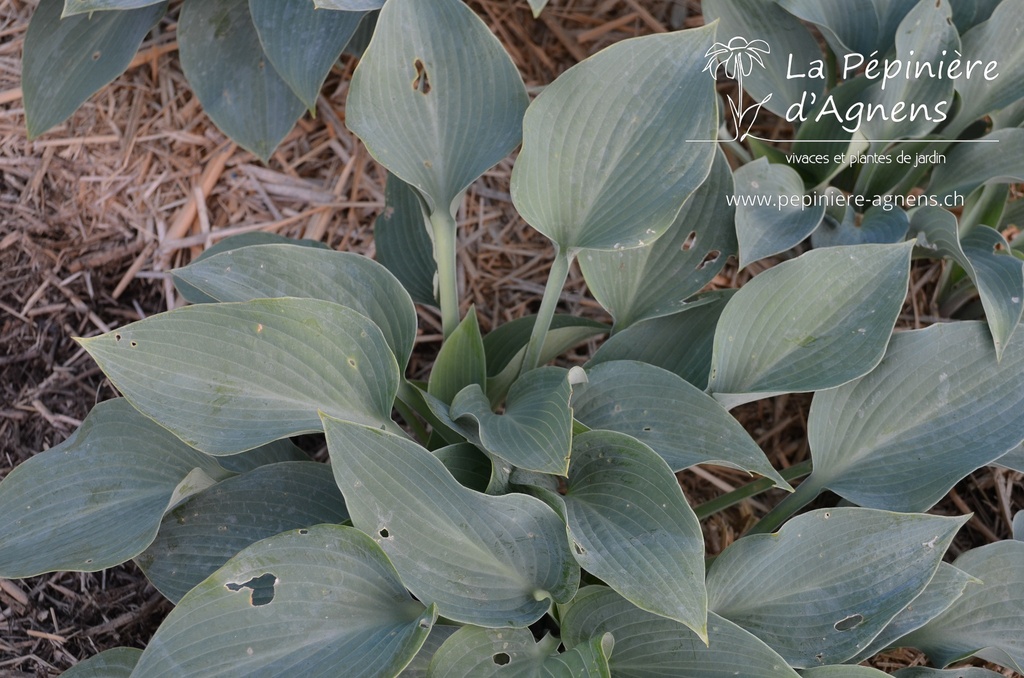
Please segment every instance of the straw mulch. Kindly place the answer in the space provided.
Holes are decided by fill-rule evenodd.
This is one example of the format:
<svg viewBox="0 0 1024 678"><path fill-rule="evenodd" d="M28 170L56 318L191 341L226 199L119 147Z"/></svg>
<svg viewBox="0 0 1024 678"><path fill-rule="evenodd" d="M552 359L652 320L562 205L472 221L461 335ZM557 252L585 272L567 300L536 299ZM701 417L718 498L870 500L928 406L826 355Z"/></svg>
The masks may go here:
<svg viewBox="0 0 1024 678"><path fill-rule="evenodd" d="M329 77L314 118L304 117L266 165L229 141L204 115L177 65L175 34L177 5L146 41L128 72L85 104L68 122L28 142L20 99L20 57L26 25L36 3L28 0L0 0L0 419L0 479L28 456L64 441L95 403L118 395L71 337L94 335L181 304L167 273L224 237L257 229L325 241L335 248L373 255L372 222L383 206L383 172L345 128L343 106L354 61L345 56ZM110 646L143 646L170 607L130 563L100 573L57 573L20 581L0 581L0 676L51 676ZM476 0L471 3L508 48L529 85L543 85L577 61L622 38L702 24L698 1L673 0L562 0L533 20L524 1ZM537 309L552 248L516 215L507 192L512 162L507 159L471 188L459 216L462 236L459 261L464 310L475 303L484 331ZM956 548L961 549L1007 536L1011 512L1020 508L1019 474L988 468L960 484L947 510L976 513ZM742 407L737 415L779 466L806 459L807 396L786 396ZM716 553L737 537L775 498L767 495L716 516L707 524L707 544ZM747 482L744 474L709 467L680 475L690 499L699 503ZM423 372L440 344L440 320L432 310L421 308L421 331L413 370ZM904 319L909 327L927 320L933 268L915 269L916 289ZM564 311L606 318L588 296L581 276L574 270L562 298ZM914 653L897 653L878 664L890 668L924 661ZM761 269L746 271L738 278L732 265L714 283L733 287ZM594 349L585 345L567 359L581 360Z"/></svg>

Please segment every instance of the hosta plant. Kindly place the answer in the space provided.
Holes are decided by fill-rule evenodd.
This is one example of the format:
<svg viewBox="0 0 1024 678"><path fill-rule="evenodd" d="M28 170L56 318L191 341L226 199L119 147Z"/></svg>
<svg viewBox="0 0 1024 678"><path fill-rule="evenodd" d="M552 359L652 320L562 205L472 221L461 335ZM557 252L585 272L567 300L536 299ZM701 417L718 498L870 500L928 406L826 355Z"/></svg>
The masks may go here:
<svg viewBox="0 0 1024 678"><path fill-rule="evenodd" d="M734 170L716 140L720 117L708 57L732 58L726 15L760 22L800 9L801 3L712 2L723 18L702 28L621 41L568 70L531 102L510 59L483 23L460 0L388 0L350 86L346 122L388 172L387 203L375 226L377 261L262 234L226 240L174 274L178 290L194 304L79 341L125 397L99 404L70 439L18 466L0 485L0 577L26 577L53 570L99 570L132 558L175 607L144 649L109 649L67 675L186 676L867 676L881 673L856 664L890 647L919 647L939 669L971 655L1017 670L1024 665L1024 541L1009 540L973 549L946 563L947 548L967 517L928 513L961 478L987 463L1018 465L1024 433L1024 338L1008 309L1024 295L1020 261L990 245L974 258L980 224L961 236L955 214L937 207L912 212L916 235L877 242L828 240L761 273L737 291L702 291L733 254L745 265L745 232L753 218L731 201L758 162ZM456 212L467 186L521 144L510 183L514 207L553 245L554 261L539 311L482 335L474 311L461 315L455 266ZM893 332L908 290L912 257L943 253L973 276L989 318ZM811 461L779 472L728 411L739 404L796 391L814 393L807 426ZM789 491L788 497L719 555L707 557L700 521L772 486ZM675 475L697 464L727 465L762 477L735 492L694 508ZM414 302L440 307L445 340L426 382L406 378L417 328ZM573 261L614 322L610 325L555 312ZM945 4L870 2L900 28ZM959 181L1005 177L1001 146L987 165L950 168ZM323 432L331 464L313 463L288 438ZM550 366L565 349L607 335L585 366ZM997 32L1019 0L1005 0L969 31ZM958 89L961 110L978 117L1015 101L976 100ZM900 676L994 675L982 668L952 673L917 667ZM843 499L840 506L803 510L826 488ZM902 31L876 49L899 52Z"/></svg>

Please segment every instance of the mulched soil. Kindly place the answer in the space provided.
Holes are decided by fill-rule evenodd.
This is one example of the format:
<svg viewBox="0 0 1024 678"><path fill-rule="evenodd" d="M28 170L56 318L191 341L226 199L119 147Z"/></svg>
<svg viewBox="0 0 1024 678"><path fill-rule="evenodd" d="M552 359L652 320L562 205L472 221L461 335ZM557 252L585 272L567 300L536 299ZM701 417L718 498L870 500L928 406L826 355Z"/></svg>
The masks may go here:
<svg viewBox="0 0 1024 678"><path fill-rule="evenodd" d="M372 220L383 207L383 173L344 126L344 101L354 61L345 56L328 78L315 118L305 117L266 165L233 144L206 119L177 65L175 30L178 3L145 42L129 71L87 102L69 121L29 142L20 99L20 59L25 30L36 1L0 0L0 479L25 458L64 441L96 403L118 395L72 338L94 335L181 304L166 273L225 236L257 229L325 241L335 249L374 254ZM0 677L52 676L110 646L142 647L171 607L130 563L98 573L56 573L19 581L0 580ZM702 24L699 2L678 0L564 0L533 19L524 1L476 0L471 3L508 48L529 86L547 83L572 64L622 38ZM536 309L552 254L549 244L516 215L507 192L512 162L507 159L471 187L459 218L463 240L458 251L464 309L475 303L483 331ZM1011 515L1022 508L1021 474L987 467L961 482L935 512L974 515L953 546L953 554L1009 535ZM779 468L807 458L806 422L810 396L793 395L752 403L734 412ZM770 493L712 517L705 526L710 551L724 549L778 498ZM939 314L931 297L940 264L919 264L913 271L912 294L899 324L905 327L923 327ZM747 482L746 474L709 466L679 475L691 501L701 503ZM424 372L440 344L440 320L435 312L423 308L413 372ZM574 269L562 297L561 311L607 319ZM918 653L899 650L874 661L885 671L926 661ZM716 279L715 287L736 286L774 262L769 261L737 274L732 264ZM566 360L581 362L596 346L580 346Z"/></svg>

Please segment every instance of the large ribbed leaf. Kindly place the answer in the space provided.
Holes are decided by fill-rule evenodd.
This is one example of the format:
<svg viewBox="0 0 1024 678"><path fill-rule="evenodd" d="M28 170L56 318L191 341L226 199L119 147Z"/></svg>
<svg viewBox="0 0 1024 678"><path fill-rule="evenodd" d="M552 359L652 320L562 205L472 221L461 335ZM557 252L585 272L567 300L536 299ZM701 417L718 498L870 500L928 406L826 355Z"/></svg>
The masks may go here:
<svg viewBox="0 0 1024 678"><path fill-rule="evenodd" d="M683 139L714 140L717 117L713 80L701 71L705 53L714 40L713 26L620 41L567 70L532 102L524 120L523 147L512 174L511 193L517 209L527 222L555 242L561 251L572 257L579 249L615 249L636 247L665 233L686 199L706 178L716 149L712 143L686 144Z"/></svg>
<svg viewBox="0 0 1024 678"><path fill-rule="evenodd" d="M1015 183L1024 179L1024 129L1015 128L997 130L981 138L981 141L994 143L963 144L953 148L949 153L944 163L936 165L928 191L940 197L949 197L956 193L962 198L979 186L990 182Z"/></svg>
<svg viewBox="0 0 1024 678"><path fill-rule="evenodd" d="M164 0L64 0L63 17L68 17L73 15L105 10L127 10L139 8L162 3Z"/></svg>
<svg viewBox="0 0 1024 678"><path fill-rule="evenodd" d="M399 380L398 366L379 329L363 315L335 303L312 299L283 298L191 306L148 318L97 337L78 340L131 404L193 446L213 454L229 454L247 450L279 438L321 429L318 411L380 426L388 423Z"/></svg>
<svg viewBox="0 0 1024 678"><path fill-rule="evenodd" d="M429 678L428 670L430 662L435 654L442 644L462 627L435 624L413 661L399 674L399 678Z"/></svg>
<svg viewBox="0 0 1024 678"><path fill-rule="evenodd" d="M1024 262L1009 254L1009 245L1000 233L986 226L976 226L960 241L956 217L944 209L926 206L916 211L910 226L919 236L919 245L942 256L950 257L964 269L977 287L992 335L997 357L1001 358L1006 345L1021 319L1024 293Z"/></svg>
<svg viewBox="0 0 1024 678"><path fill-rule="evenodd" d="M542 367L526 373L513 384L508 394L504 414L493 413L489 400L478 385L470 385L459 392L451 403L450 416L472 438L484 449L518 467L534 471L564 475L568 469L572 424L572 413L569 406L569 400L572 392L571 373L563 368L553 367Z"/></svg>
<svg viewBox="0 0 1024 678"><path fill-rule="evenodd" d="M519 145L522 131L522 117L528 101L520 75L504 49L480 19L460 0L389 0L381 11L372 41L354 73L347 102L346 119L349 128L362 139L370 153L391 172L418 189L426 200L431 214L451 210L454 201L469 184Z"/></svg>
<svg viewBox="0 0 1024 678"><path fill-rule="evenodd" d="M778 533L750 535L733 543L711 564L707 580L710 609L761 638L797 668L839 663L852 657L925 589L955 533L968 518L950 518L916 514L899 514L856 507L814 511L792 518Z"/></svg>
<svg viewBox="0 0 1024 678"><path fill-rule="evenodd" d="M862 1L852 5L844 0L776 0L780 6L792 14L819 27L834 51L841 55L851 51L866 55L877 47L880 34L879 18L875 7L876 1Z"/></svg>
<svg viewBox="0 0 1024 678"><path fill-rule="evenodd" d="M537 641L528 629L486 629L467 625L457 632L441 646L431 663L429 676L435 678L611 678L608 662L615 641L610 634L605 634L564 653L558 653L559 639L549 635Z"/></svg>
<svg viewBox="0 0 1024 678"><path fill-rule="evenodd" d="M390 562L374 541L356 529L334 525L321 525L279 534L251 545L187 594L158 628L132 674L138 678L163 678L173 676L221 677L291 675L324 678L337 675L342 665L346 676L396 675L411 661L426 638L437 615L435 606L426 607L410 597Z"/></svg>
<svg viewBox="0 0 1024 678"><path fill-rule="evenodd" d="M15 468L0 485L0 577L21 578L58 570L97 571L123 562L143 551L155 537L160 521L179 485L195 468L215 479L226 475L213 459L185 445L171 434L133 409L123 398L96 405L82 424L64 443L32 457Z"/></svg>
<svg viewBox="0 0 1024 678"><path fill-rule="evenodd" d="M887 208L880 206L873 206L861 215L853 207L847 206L840 217L834 218L827 213L819 226L811 235L811 244L815 248L876 243L895 243L903 240L909 229L909 218L903 209L896 207ZM835 190L831 186L828 190Z"/></svg>
<svg viewBox="0 0 1024 678"><path fill-rule="evenodd" d="M215 299L223 302L246 301L260 298L299 297L331 301L353 309L375 322L403 369L411 355L416 333L416 313L411 299L397 279L382 266L362 255L287 244L242 247L204 258L174 272L176 277Z"/></svg>
<svg viewBox="0 0 1024 678"><path fill-rule="evenodd" d="M166 11L168 2L146 3L136 9L61 18L62 0L41 0L33 15L25 36L21 78L28 136L34 138L68 118L86 99L124 72L145 36Z"/></svg>
<svg viewBox="0 0 1024 678"><path fill-rule="evenodd" d="M518 375L523 351L527 344L536 319L536 315L528 315L502 324L484 337L484 346L487 359L488 377L495 377L510 365L514 365L516 375ZM545 363L572 346L595 335L605 333L610 329L608 325L588 318L561 314L555 314L551 320L540 362Z"/></svg>
<svg viewBox="0 0 1024 678"><path fill-rule="evenodd" d="M431 369L428 385L428 393L445 403L451 403L457 394L467 386L474 384L486 388L487 376L486 358L475 309L471 309L453 333L445 340Z"/></svg>
<svg viewBox="0 0 1024 678"><path fill-rule="evenodd" d="M217 126L240 145L266 161L303 113L303 103L269 63L250 15L248 0L205 0L185 4L180 15L177 31L182 69L204 110Z"/></svg>
<svg viewBox="0 0 1024 678"><path fill-rule="evenodd" d="M156 588L174 603L190 590L243 549L259 540L290 530L325 523L341 523L349 517L329 466L312 462L284 462L260 467L244 474L225 480L190 497L165 515L156 538L146 551L136 557L136 561Z"/></svg>
<svg viewBox="0 0 1024 678"><path fill-rule="evenodd" d="M965 322L935 325L925 330L896 333L882 363L867 376L837 389L817 393L812 404L808 426L808 437L815 468L808 481L828 488L857 504L900 511L926 510L942 498L956 482L975 469L997 459L1024 440L1024 418L1018 416L1024 406L1024 333L1018 333L1006 348L1001 362L997 361L988 332L982 323Z"/></svg>
<svg viewBox="0 0 1024 678"><path fill-rule="evenodd" d="M445 618L490 627L525 626L541 618L553 600L561 603L572 597L578 584L579 570L568 551L562 520L541 501L521 493L492 497L462 487L435 457L412 441L373 428L325 417L324 422L334 472L355 526L373 536L394 563L406 585L419 600L434 603Z"/></svg>
<svg viewBox="0 0 1024 678"><path fill-rule="evenodd" d="M968 551L954 561L954 566L981 580L982 584L969 586L963 596L942 614L918 630L902 639L899 644L921 648L938 666L945 666L971 654L1024 673L1024 634L1021 629L1024 618L1024 541L1008 540L990 544Z"/></svg>
<svg viewBox="0 0 1024 678"><path fill-rule="evenodd" d="M733 193L732 173L723 153L718 151L708 178L689 198L668 230L653 243L634 249L607 252L601 251L588 252L580 258L580 266L591 292L615 319L617 331L642 319L668 315L679 311L689 297L702 289L724 266L728 257L736 253L736 239L733 208L725 198Z"/></svg>
<svg viewBox="0 0 1024 678"><path fill-rule="evenodd" d="M704 584L704 543L700 525L671 469L651 448L626 435L609 431L589 431L574 439L567 491L563 498L567 527L575 558L587 572L597 577L640 608L680 622L707 640L707 596Z"/></svg>
<svg viewBox="0 0 1024 678"><path fill-rule="evenodd" d="M927 134L940 124L937 114L910 116L897 120L896 111L909 106L912 110L922 106L929 111L950 113L953 106L953 81L945 77L893 78L883 84L877 80L864 92L863 99L865 106L882 106L881 110L894 111L889 121L882 116L866 118L861 128L862 134L869 139L917 138ZM905 62L936 64L961 48L959 36L951 20L951 9L949 0L917 3L901 22L895 35L896 58ZM848 16L855 15L848 4L835 3ZM876 39L875 35L868 35L869 39Z"/></svg>
<svg viewBox="0 0 1024 678"><path fill-rule="evenodd" d="M737 199L735 222L739 249L739 266L742 268L755 261L787 250L797 245L814 231L824 216L824 203L805 207L799 203L791 204L796 197L804 198L803 181L795 170L785 165L770 163L764 157L739 168L734 175ZM789 201L786 205L779 204L782 199Z"/></svg>
<svg viewBox="0 0 1024 678"><path fill-rule="evenodd" d="M820 47L811 32L796 18L779 7L776 3L759 0L704 0L702 7L706 23L718 19L717 38L725 46L734 37L741 37L747 40L765 40L771 52L758 54L765 68L755 67L743 79L743 87L755 101L762 101L768 94L773 96L763 105L778 116L784 116L788 107L800 101L805 92L810 101L814 96L820 101L824 83L823 79L786 78L789 58L801 73L815 60L823 59Z"/></svg>
<svg viewBox="0 0 1024 678"><path fill-rule="evenodd" d="M588 427L625 433L648 445L664 459L674 472L702 463L717 464L759 473L784 488L790 487L773 468L761 450L739 423L715 400L676 375L654 366L632 361L611 361L588 368L588 382L577 386L572 401L574 416Z"/></svg>
<svg viewBox="0 0 1024 678"><path fill-rule="evenodd" d="M897 678L1003 678L1003 674L996 673L987 669L976 667L963 667L956 669L944 670L919 666L901 669L892 674Z"/></svg>
<svg viewBox="0 0 1024 678"><path fill-rule="evenodd" d="M309 461L311 457L288 439L281 439L238 454L218 457L218 463L224 468L236 473L243 473L268 464L290 461Z"/></svg>
<svg viewBox="0 0 1024 678"><path fill-rule="evenodd" d="M386 267L402 284L417 303L436 306L434 283L437 267L432 255L432 242L426 223L422 200L416 190L394 175L389 175L385 187L385 210L374 220L373 231L377 261Z"/></svg>
<svg viewBox="0 0 1024 678"><path fill-rule="evenodd" d="M674 373L700 389L706 389L710 370L715 329L723 309L735 290L720 290L708 293L685 305L682 310L672 315L643 321L611 336L598 350L586 365L590 366L614 360L634 360L651 364Z"/></svg>
<svg viewBox="0 0 1024 678"><path fill-rule="evenodd" d="M886 628L850 661L855 662L863 661L881 652L909 633L921 627L950 607L961 597L968 586L981 584L979 580L943 561L923 592L916 598L889 623Z"/></svg>
<svg viewBox="0 0 1024 678"><path fill-rule="evenodd" d="M317 11L310 0L248 0L250 12L263 49L274 68L311 113L315 111L317 97L327 75L363 18L362 12L339 12Z"/></svg>
<svg viewBox="0 0 1024 678"><path fill-rule="evenodd" d="M954 121L961 130L978 118L995 110L1001 109L1024 97L1024 78L1020 77L1024 69L1024 27L1019 20L1020 14L1024 9L1024 0L1002 0L995 9L988 20L974 27L962 36L962 53L973 61L980 61L983 66L995 61L998 65L990 75L997 74L995 80L984 77L982 69L977 67L968 75L966 68L959 69L956 90L960 94L962 105Z"/></svg>
<svg viewBox="0 0 1024 678"><path fill-rule="evenodd" d="M598 586L582 588L569 604L559 606L562 640L567 648L572 649L606 633L612 633L615 644L609 664L615 678L650 678L654 676L681 678L797 678L798 674L775 652L756 637L732 623L712 613L708 615L708 645L680 623L639 609L610 589Z"/></svg>
<svg viewBox="0 0 1024 678"><path fill-rule="evenodd" d="M732 297L722 314L715 335L709 391L728 408L777 393L814 391L832 388L868 373L881 360L908 288L911 243L891 245L864 245L814 250L759 274Z"/></svg>
<svg viewBox="0 0 1024 678"><path fill-rule="evenodd" d="M143 650L125 647L118 647L104 651L77 664L61 674L62 678L129 678Z"/></svg>
<svg viewBox="0 0 1024 678"><path fill-rule="evenodd" d="M350 11L367 11L379 9L383 6L385 0L314 0L314 6L318 8L333 10Z"/></svg>

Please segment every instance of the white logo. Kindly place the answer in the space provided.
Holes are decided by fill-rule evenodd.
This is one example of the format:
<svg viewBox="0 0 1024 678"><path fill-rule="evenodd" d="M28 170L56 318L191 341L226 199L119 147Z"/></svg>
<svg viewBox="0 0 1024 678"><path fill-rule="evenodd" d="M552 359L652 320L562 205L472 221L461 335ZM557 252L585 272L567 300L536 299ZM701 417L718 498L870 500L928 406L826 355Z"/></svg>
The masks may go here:
<svg viewBox="0 0 1024 678"><path fill-rule="evenodd" d="M704 56L709 59L704 69L716 80L719 70L723 70L726 77L737 79L738 89L735 101L730 96L728 99L734 123L735 133L733 139L720 139L724 141L743 141L750 135L750 131L762 106L773 97L770 93L759 102L742 109L743 97L743 78L751 74L755 65L765 68L761 55L770 53L770 47L766 41L758 39L748 40L740 36L735 36L726 44L715 42ZM749 122L744 122L749 113Z"/></svg>

